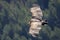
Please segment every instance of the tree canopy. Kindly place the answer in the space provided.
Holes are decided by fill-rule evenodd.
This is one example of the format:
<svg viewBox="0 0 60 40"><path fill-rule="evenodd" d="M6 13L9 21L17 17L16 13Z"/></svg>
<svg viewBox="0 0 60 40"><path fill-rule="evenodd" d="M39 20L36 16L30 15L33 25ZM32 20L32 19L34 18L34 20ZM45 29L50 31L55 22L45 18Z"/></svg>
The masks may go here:
<svg viewBox="0 0 60 40"><path fill-rule="evenodd" d="M60 40L60 0L0 0L0 40ZM41 7L42 11L44 15L43 19L47 19L48 23L47 25L44 25L42 31L40 33L39 37L35 38L29 36L28 32L29 26L29 24L28 24L31 18L31 14L29 10L33 3L38 3Z"/></svg>

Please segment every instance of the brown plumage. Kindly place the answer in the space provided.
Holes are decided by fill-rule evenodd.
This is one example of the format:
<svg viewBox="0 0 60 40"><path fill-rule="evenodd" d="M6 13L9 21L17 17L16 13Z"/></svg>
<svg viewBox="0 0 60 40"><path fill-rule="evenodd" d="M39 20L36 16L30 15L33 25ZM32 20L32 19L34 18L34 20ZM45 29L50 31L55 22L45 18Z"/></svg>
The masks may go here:
<svg viewBox="0 0 60 40"><path fill-rule="evenodd" d="M32 19L30 20L30 24L29 35L30 33L33 37L37 37L35 36L38 35L40 30L42 29L42 22L44 24L45 21L42 20L43 14L41 9L39 5L37 4L33 4L33 6L34 7L30 8L30 12L32 13Z"/></svg>

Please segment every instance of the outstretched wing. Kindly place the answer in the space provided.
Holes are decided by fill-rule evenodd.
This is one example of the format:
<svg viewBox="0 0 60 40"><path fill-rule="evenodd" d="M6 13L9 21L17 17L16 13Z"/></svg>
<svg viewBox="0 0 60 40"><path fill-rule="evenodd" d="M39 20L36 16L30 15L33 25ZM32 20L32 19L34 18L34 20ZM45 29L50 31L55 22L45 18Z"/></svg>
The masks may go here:
<svg viewBox="0 0 60 40"><path fill-rule="evenodd" d="M42 23L40 20L42 20L43 14L42 15L42 11L40 7L40 6L35 5L35 6L32 7L30 11L31 11L32 15L32 20L31 18L30 22L31 20L30 25L29 33L34 37L36 37L37 34L38 36L40 29L41 31Z"/></svg>

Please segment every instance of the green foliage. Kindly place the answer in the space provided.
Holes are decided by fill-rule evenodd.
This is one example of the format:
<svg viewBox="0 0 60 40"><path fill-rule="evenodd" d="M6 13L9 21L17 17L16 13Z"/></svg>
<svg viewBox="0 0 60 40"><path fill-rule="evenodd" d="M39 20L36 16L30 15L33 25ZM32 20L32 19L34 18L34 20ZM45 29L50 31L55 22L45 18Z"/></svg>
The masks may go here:
<svg viewBox="0 0 60 40"><path fill-rule="evenodd" d="M30 22L31 17L31 13L29 11L30 6L31 8L32 3L39 2L36 0L8 0L10 1L6 0L0 0L0 40L34 40L32 38L28 36L28 39L26 34L29 34L25 32L29 31L27 30L29 25L28 24L29 20ZM46 40L44 39L49 40L60 40L60 21L59 17L60 19L59 13L60 15L60 0L49 0L48 3L49 1L48 8L44 10L42 10L44 15L44 19L45 17L48 21L49 19L48 25L45 25L41 28L44 28L42 30L42 34L40 33L41 36L38 36L42 38L42 40ZM55 30L52 30L52 26L53 28ZM50 21L52 21L53 19L53 22ZM41 5L43 5L42 3ZM50 25L49 23L50 22ZM46 35L45 36L45 34L46 34ZM21 37L21 35L22 35L22 36Z"/></svg>
<svg viewBox="0 0 60 40"><path fill-rule="evenodd" d="M46 9L43 11L43 13L46 13L44 14L44 17L46 17L47 19L50 20L51 23L50 24L52 25L50 26L49 25L47 26L46 27L45 26L43 27L44 32L46 32L47 35L48 35L49 38L49 40L60 40L60 36L57 35L60 35L59 33L60 33L60 31L59 30L60 28L58 27L59 26L57 22L58 22L59 18L58 15L59 13L58 12L57 9L59 6L57 7L57 5L60 5L58 4L59 3L58 0L49 0L49 5L48 5L48 9ZM50 29L53 28L54 30ZM59 21L59 24L60 24L60 21ZM53 22L51 22L53 20ZM54 23L54 24L53 24ZM54 25L54 26L53 25ZM52 26L52 27L51 27ZM47 28L47 29L46 29Z"/></svg>

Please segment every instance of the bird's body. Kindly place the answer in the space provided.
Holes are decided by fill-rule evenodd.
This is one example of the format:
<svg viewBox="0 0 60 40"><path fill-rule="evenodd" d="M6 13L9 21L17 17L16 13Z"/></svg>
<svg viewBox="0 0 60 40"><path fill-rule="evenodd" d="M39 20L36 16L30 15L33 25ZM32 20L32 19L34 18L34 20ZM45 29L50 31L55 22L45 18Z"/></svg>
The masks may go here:
<svg viewBox="0 0 60 40"><path fill-rule="evenodd" d="M30 10L32 14L32 17L30 21L30 25L29 34L30 34L34 37L36 37L36 35L38 35L40 30L42 29L42 23L45 21L42 20L43 14L41 9L39 5L38 6L37 4L33 6Z"/></svg>

